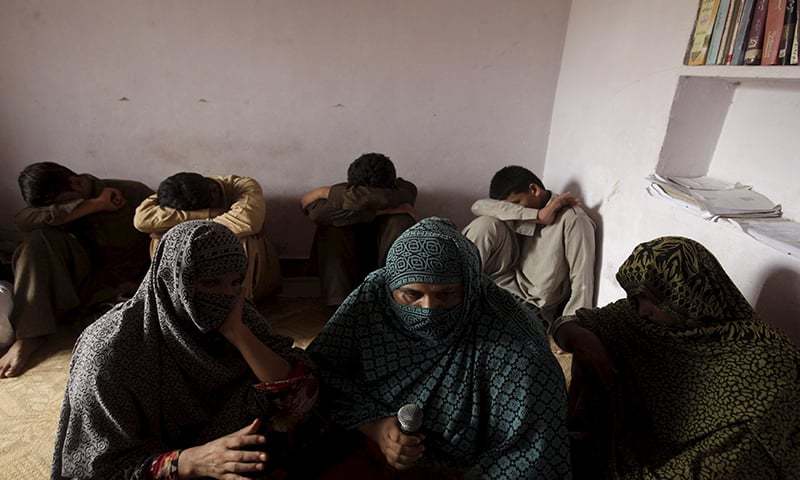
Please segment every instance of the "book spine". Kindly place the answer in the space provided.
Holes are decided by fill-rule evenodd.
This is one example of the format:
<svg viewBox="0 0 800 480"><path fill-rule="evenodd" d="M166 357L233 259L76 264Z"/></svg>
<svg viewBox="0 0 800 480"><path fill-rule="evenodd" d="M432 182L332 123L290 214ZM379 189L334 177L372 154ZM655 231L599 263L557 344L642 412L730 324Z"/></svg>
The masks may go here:
<svg viewBox="0 0 800 480"><path fill-rule="evenodd" d="M797 21L797 11L796 0L787 0L786 8L785 21L781 41L781 45L778 56L780 64L787 65L791 64L791 56Z"/></svg>
<svg viewBox="0 0 800 480"><path fill-rule="evenodd" d="M688 61L688 65L704 65L706 59L712 31L719 5L720 0L703 0L699 7L693 38Z"/></svg>
<svg viewBox="0 0 800 480"><path fill-rule="evenodd" d="M774 65L778 63L778 57L783 29L785 21L787 0L769 0L768 12L765 26L763 48L761 63L763 65Z"/></svg>
<svg viewBox="0 0 800 480"><path fill-rule="evenodd" d="M799 59L800 53L799 48L800 50L800 21L796 22L794 39L793 40L793 45L790 63L792 65L797 65Z"/></svg>
<svg viewBox="0 0 800 480"><path fill-rule="evenodd" d="M733 0L731 3L730 11L723 36L723 46L718 57L717 64L722 65L730 64L733 48L733 39L735 35L735 31L739 23L739 18L742 0Z"/></svg>
<svg viewBox="0 0 800 480"><path fill-rule="evenodd" d="M734 49L731 61L731 65L742 65L744 62L744 56L745 48L748 37L751 21L753 17L753 8L755 4L755 0L745 0L742 10L734 44Z"/></svg>
<svg viewBox="0 0 800 480"><path fill-rule="evenodd" d="M692 51L694 47L695 38L698 27L698 23L700 20L701 11L704 5L703 0L699 0L698 4L695 21L693 25L691 33L688 40L684 56L683 63L685 65L690 65L692 55Z"/></svg>
<svg viewBox="0 0 800 480"><path fill-rule="evenodd" d="M720 48L728 13L731 0L721 0L718 7L716 18L714 23L710 42L705 63L707 65L712 64L710 65L716 64L717 58Z"/></svg>
<svg viewBox="0 0 800 480"><path fill-rule="evenodd" d="M756 0L750 31L748 36L747 47L745 52L744 63L748 65L756 65L761 63L763 48L764 30L767 12L767 8L768 0Z"/></svg>

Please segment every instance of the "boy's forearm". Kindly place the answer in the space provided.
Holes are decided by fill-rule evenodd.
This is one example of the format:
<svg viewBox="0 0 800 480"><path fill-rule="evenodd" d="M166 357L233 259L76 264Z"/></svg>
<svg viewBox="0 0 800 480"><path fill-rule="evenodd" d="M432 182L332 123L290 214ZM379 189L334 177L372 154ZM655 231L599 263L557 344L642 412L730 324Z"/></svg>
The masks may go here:
<svg viewBox="0 0 800 480"><path fill-rule="evenodd" d="M56 226L64 223L64 218L78 206L84 200L77 200L62 204L55 204L44 207L27 207L18 212L15 216L15 222L18 228L23 231L27 231L44 226Z"/></svg>
<svg viewBox="0 0 800 480"><path fill-rule="evenodd" d="M185 211L151 205L142 204L137 210L134 219L134 227L141 232L153 234L161 234L173 227L187 221L196 220L206 220L211 219L220 214L209 209Z"/></svg>
<svg viewBox="0 0 800 480"><path fill-rule="evenodd" d="M310 205L316 201L322 199L327 199L331 187L319 187L307 193L301 197L301 205L304 210Z"/></svg>
<svg viewBox="0 0 800 480"><path fill-rule="evenodd" d="M505 221L537 222L538 218L539 210L500 200L486 199L482 199L475 202L471 208L472 213L478 216L489 216Z"/></svg>
<svg viewBox="0 0 800 480"><path fill-rule="evenodd" d="M319 225L341 227L362 223L366 223L375 219L376 212L365 210L348 210L332 207L327 199L321 199L307 206L305 211L311 221Z"/></svg>
<svg viewBox="0 0 800 480"><path fill-rule="evenodd" d="M54 225L60 225L67 224L86 216L103 211L103 204L95 198L91 198L83 201L79 204L71 211L66 215L60 218Z"/></svg>
<svg viewBox="0 0 800 480"><path fill-rule="evenodd" d="M558 211L559 206L554 202L550 202L545 206L538 210L536 222L546 225L552 224Z"/></svg>
<svg viewBox="0 0 800 480"><path fill-rule="evenodd" d="M98 202L94 199L87 199L82 202L74 209L61 219L62 223L69 223L85 216L95 213L99 211L99 207Z"/></svg>
<svg viewBox="0 0 800 480"><path fill-rule="evenodd" d="M329 201L337 208L357 211L364 210L379 211L398 207L404 204L414 204L416 197L416 188L408 182L404 182L397 188L386 188L362 186L348 186L341 184L334 186L331 190Z"/></svg>

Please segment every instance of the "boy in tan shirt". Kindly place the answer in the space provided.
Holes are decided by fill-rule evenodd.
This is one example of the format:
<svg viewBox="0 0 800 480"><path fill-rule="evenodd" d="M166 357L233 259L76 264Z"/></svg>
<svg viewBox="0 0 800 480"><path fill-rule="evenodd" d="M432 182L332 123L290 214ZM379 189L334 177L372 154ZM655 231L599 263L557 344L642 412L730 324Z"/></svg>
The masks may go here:
<svg viewBox="0 0 800 480"><path fill-rule="evenodd" d="M135 211L134 226L140 231L150 234L152 239L150 250L151 256L155 253L160 237L171 227L189 220L211 220L226 226L240 239L248 257L248 269L242 285L245 296L253 300L259 300L276 291L280 285L280 270L277 253L263 231L266 209L262 188L255 179L237 175L205 177L197 173L183 172L167 178L159 184L158 192L144 200Z"/></svg>
<svg viewBox="0 0 800 480"><path fill-rule="evenodd" d="M484 271L500 286L539 308L542 317L549 325L560 315L573 314L578 308L591 308L593 304L595 249L595 225L571 194L553 195L531 171L519 166L508 166L497 172L491 181L490 198L476 201L471 210L478 217L464 229L464 234L478 247Z"/></svg>

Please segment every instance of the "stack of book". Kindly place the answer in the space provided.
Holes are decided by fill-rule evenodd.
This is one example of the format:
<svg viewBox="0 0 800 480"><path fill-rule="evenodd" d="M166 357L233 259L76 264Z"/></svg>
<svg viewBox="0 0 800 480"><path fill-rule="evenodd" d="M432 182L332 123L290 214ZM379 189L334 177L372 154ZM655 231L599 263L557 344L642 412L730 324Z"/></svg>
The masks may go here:
<svg viewBox="0 0 800 480"><path fill-rule="evenodd" d="M650 183L647 190L651 196L663 199L692 213L712 221L716 221L720 219L740 219L744 220L782 217L782 212L781 206L773 202L763 195L755 191L751 187L737 183L732 184L708 177L665 177L657 174L653 174L646 178Z"/></svg>
<svg viewBox="0 0 800 480"><path fill-rule="evenodd" d="M685 64L690 65L798 65L798 23L797 0L700 0L694 30L688 46Z"/></svg>

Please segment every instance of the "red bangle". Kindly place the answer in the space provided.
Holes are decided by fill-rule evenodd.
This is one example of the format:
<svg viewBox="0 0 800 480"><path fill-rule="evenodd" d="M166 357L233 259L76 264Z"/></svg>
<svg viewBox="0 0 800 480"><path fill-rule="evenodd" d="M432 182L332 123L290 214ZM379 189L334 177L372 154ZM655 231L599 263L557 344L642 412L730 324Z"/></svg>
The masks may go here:
<svg viewBox="0 0 800 480"><path fill-rule="evenodd" d="M307 368L303 362L297 361L292 367L286 379L273 382L266 382L256 385L256 389L263 391L274 393L279 393L292 387L298 379L304 378L308 375Z"/></svg>
<svg viewBox="0 0 800 480"><path fill-rule="evenodd" d="M150 474L150 478L154 480L178 480L178 460L182 450L175 450L173 451L164 453L156 457L151 464L149 472Z"/></svg>

